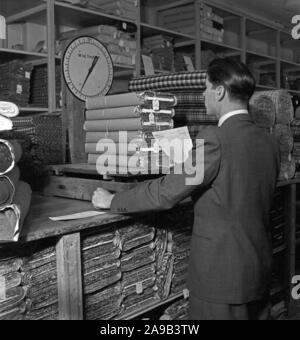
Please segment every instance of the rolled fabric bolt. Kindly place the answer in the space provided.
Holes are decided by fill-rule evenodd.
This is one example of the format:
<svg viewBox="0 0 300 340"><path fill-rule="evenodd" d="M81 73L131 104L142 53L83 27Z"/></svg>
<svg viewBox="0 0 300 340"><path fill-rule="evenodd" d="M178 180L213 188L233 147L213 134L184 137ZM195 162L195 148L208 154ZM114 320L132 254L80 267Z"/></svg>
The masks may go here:
<svg viewBox="0 0 300 340"><path fill-rule="evenodd" d="M122 129L129 131L135 131L141 129L141 122L140 118L132 118L128 119L122 119L108 120L104 120L86 121L84 125L84 130L88 132L102 132L119 131Z"/></svg>
<svg viewBox="0 0 300 340"><path fill-rule="evenodd" d="M6 205L12 204L14 199L15 191L16 186L20 178L20 171L18 167L15 167L12 171L5 176L0 176L0 207L2 207Z"/></svg>
<svg viewBox="0 0 300 340"><path fill-rule="evenodd" d="M86 143L97 143L102 140L111 140L111 141L116 143L123 142L129 142L133 140L139 141L137 140L142 139L142 132L141 130L135 131L125 131L121 130L123 131L119 131L99 132L87 132L86 135ZM120 138L125 138L126 136L127 140L120 140Z"/></svg>
<svg viewBox="0 0 300 340"><path fill-rule="evenodd" d="M137 118L139 117L139 113L136 108L136 106L129 106L127 107L115 108L111 108L95 110L87 110L86 113L86 120L101 120L118 119L133 118Z"/></svg>
<svg viewBox="0 0 300 340"><path fill-rule="evenodd" d="M274 134L279 144L281 152L285 152L289 153L292 152L294 144L294 140L293 137L292 132L289 126L285 125L277 124L273 130L274 132Z"/></svg>
<svg viewBox="0 0 300 340"><path fill-rule="evenodd" d="M253 96L250 101L250 114L252 118L256 125L267 128L272 128L275 124L276 119L275 106L271 98L265 95L262 95L258 92L253 95Z"/></svg>
<svg viewBox="0 0 300 340"><path fill-rule="evenodd" d="M109 144L105 143L86 143L85 146L85 152L88 154L105 154L103 153L110 155L114 154L121 155L132 155L139 151L142 146L146 144L145 143L142 139L140 143L133 142L129 144L125 143L117 144L110 143L113 144L110 146Z"/></svg>
<svg viewBox="0 0 300 340"><path fill-rule="evenodd" d="M8 118L12 118L18 116L19 112L18 106L10 102L0 101L0 115L1 115Z"/></svg>
<svg viewBox="0 0 300 340"><path fill-rule="evenodd" d="M15 166L15 165L20 159L22 155L22 149L20 145L20 144L15 141L8 141L1 139L0 140L0 175L4 175L11 171Z"/></svg>

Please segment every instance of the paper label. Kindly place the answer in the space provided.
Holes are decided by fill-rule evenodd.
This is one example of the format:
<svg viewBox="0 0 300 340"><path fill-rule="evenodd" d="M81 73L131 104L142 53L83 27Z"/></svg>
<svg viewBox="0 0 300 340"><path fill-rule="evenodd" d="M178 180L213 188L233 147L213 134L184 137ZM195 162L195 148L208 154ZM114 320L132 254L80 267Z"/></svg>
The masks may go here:
<svg viewBox="0 0 300 340"><path fill-rule="evenodd" d="M188 289L184 289L183 291L184 299L188 299L190 294L189 295L189 290Z"/></svg>
<svg viewBox="0 0 300 340"><path fill-rule="evenodd" d="M153 124L155 123L155 115L152 113L150 113L149 116L149 122Z"/></svg>
<svg viewBox="0 0 300 340"><path fill-rule="evenodd" d="M123 22L122 26L123 30L127 30L127 23Z"/></svg>
<svg viewBox="0 0 300 340"><path fill-rule="evenodd" d="M153 62L151 57L150 56L142 55L143 65L144 63L145 74L146 76L150 76L155 74Z"/></svg>
<svg viewBox="0 0 300 340"><path fill-rule="evenodd" d="M25 77L26 79L30 79L31 77L31 73L29 72L25 72Z"/></svg>
<svg viewBox="0 0 300 340"><path fill-rule="evenodd" d="M190 73L191 72L195 71L195 69L191 58L187 56L182 57L184 58L184 61L187 67L187 69Z"/></svg>
<svg viewBox="0 0 300 340"><path fill-rule="evenodd" d="M0 15L0 39L4 39L2 40L6 39L6 21L4 17Z"/></svg>
<svg viewBox="0 0 300 340"><path fill-rule="evenodd" d="M21 93L23 92L22 85L17 85L17 88L16 93L19 94L23 94Z"/></svg>
<svg viewBox="0 0 300 340"><path fill-rule="evenodd" d="M2 301L6 299L6 281L4 276L0 276L0 301Z"/></svg>
<svg viewBox="0 0 300 340"><path fill-rule="evenodd" d="M153 99L153 110L155 111L159 111L160 109L160 103L158 98L154 98L156 99Z"/></svg>
<svg viewBox="0 0 300 340"><path fill-rule="evenodd" d="M136 293L139 295L143 293L143 291L144 293L143 284L144 283L140 282L136 284Z"/></svg>

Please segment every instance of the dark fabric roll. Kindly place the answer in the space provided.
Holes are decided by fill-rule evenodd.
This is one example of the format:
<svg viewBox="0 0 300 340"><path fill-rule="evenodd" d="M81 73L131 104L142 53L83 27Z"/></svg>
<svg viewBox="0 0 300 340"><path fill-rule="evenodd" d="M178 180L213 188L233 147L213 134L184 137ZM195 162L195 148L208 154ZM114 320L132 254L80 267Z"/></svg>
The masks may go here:
<svg viewBox="0 0 300 340"><path fill-rule="evenodd" d="M17 163L18 163L22 156L22 149L19 143L15 141L8 141L1 139L0 140L0 175L4 175L11 171Z"/></svg>

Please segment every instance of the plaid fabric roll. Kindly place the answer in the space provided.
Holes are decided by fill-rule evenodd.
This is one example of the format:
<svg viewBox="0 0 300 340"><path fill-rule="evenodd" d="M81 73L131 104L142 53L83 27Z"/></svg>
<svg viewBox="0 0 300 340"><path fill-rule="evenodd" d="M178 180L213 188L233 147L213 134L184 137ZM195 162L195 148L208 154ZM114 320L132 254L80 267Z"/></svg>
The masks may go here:
<svg viewBox="0 0 300 340"><path fill-rule="evenodd" d="M134 91L159 90L168 91L172 91L178 89L195 89L204 90L206 87L206 83L205 83L207 75L205 71L199 71L197 72L190 72L176 73L168 75L137 78L130 81L129 86L129 90L133 92Z"/></svg>

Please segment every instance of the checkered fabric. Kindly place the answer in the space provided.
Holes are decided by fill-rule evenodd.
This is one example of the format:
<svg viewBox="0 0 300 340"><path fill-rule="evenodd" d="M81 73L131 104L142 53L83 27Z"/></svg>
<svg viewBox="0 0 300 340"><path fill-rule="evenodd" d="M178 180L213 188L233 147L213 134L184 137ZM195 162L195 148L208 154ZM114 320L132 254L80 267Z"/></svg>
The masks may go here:
<svg viewBox="0 0 300 340"><path fill-rule="evenodd" d="M151 76L150 77L134 78L129 84L129 90L133 92L134 91L158 90L163 91L172 91L177 89L186 90L191 89L195 89L204 90L206 86L205 81L206 81L207 73L203 71L199 71L195 72L188 72L176 73L167 75Z"/></svg>

